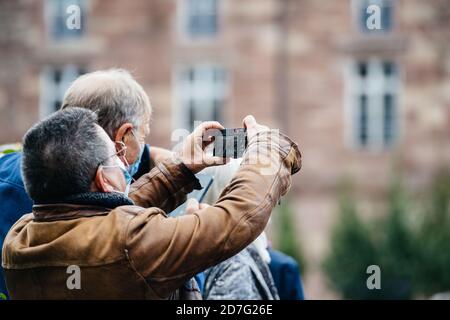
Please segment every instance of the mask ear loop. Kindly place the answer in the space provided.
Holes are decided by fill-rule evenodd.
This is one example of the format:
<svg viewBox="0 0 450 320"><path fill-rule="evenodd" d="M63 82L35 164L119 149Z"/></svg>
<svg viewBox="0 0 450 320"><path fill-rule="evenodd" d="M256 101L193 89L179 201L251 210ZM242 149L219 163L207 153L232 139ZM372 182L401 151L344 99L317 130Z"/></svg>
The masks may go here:
<svg viewBox="0 0 450 320"><path fill-rule="evenodd" d="M126 168L127 168L130 166L127 160L125 155L121 156L119 156L119 159L123 159L123 160L125 163ZM130 183L132 183L136 182L136 179L132 178L134 177L130 175L131 179ZM119 143L124 145L124 143L120 141L116 141L116 143ZM128 171L129 170L125 169L124 170L128 172Z"/></svg>
<svg viewBox="0 0 450 320"><path fill-rule="evenodd" d="M125 155L122 156L118 158L120 159L122 158L125 163L126 168L128 168L130 166L125 156ZM130 183L132 183L136 182L136 178L135 180L130 174L131 181L130 179ZM124 145L124 143L120 141L117 141L118 144L119 142ZM127 169L124 169L128 174L129 174ZM122 169L124 168L120 168Z"/></svg>
<svg viewBox="0 0 450 320"><path fill-rule="evenodd" d="M118 143L121 147L117 154L118 158L125 163L125 167L127 168L131 165L127 162L129 161L126 159L126 151L127 147L123 141L114 141L117 146ZM131 179L130 183L132 183L136 181L136 179L134 179L130 174ZM118 154L122 151L123 151L123 153L122 155ZM127 169L124 170L128 171Z"/></svg>
<svg viewBox="0 0 450 320"><path fill-rule="evenodd" d="M127 160L126 157L126 150L127 148L124 142L122 141L115 141L116 146L117 144L121 145L122 149L119 150L117 154L118 158L124 161L122 162L125 162L125 166L128 168L130 165ZM120 153L123 149L123 155L119 155L119 151Z"/></svg>

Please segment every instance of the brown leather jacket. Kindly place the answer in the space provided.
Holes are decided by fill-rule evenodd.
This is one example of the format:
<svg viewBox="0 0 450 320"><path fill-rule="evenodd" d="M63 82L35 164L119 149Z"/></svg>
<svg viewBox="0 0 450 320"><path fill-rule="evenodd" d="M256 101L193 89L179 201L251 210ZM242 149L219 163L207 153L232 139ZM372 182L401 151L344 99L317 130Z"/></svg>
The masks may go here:
<svg viewBox="0 0 450 320"><path fill-rule="evenodd" d="M2 261L9 293L13 299L166 299L172 297L183 284L197 273L234 255L251 243L264 229L273 208L290 187L292 174L301 168L301 157L297 145L284 135L275 140L268 132L259 134L250 141L241 167L215 205L192 214L176 218L168 217L164 212L169 212L185 200L186 196L198 183L194 175L182 164L173 160L162 162L132 185L129 196L136 204L111 208L88 204L59 203L33 206L33 213L23 216L10 230L4 242ZM69 289L67 283L71 273L67 270L71 264L80 267L81 289ZM255 161L254 157L258 149L260 157Z"/></svg>

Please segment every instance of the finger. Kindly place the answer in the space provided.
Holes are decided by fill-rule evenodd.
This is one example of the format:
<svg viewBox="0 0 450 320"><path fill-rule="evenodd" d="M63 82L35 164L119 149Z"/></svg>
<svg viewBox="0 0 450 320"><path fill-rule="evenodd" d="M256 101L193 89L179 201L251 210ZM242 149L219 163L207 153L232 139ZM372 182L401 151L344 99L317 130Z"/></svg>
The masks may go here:
<svg viewBox="0 0 450 320"><path fill-rule="evenodd" d="M196 132L198 136L199 134L203 135L204 132L209 129L214 129L221 130L225 128L218 122L216 121L207 121L202 123L193 131Z"/></svg>
<svg viewBox="0 0 450 320"><path fill-rule="evenodd" d="M187 200L186 208L185 212L187 213L185 214L191 214L199 210L199 205L198 201L194 198L191 198Z"/></svg>
<svg viewBox="0 0 450 320"><path fill-rule="evenodd" d="M253 126L257 124L256 120L255 119L252 115L249 115L245 117L243 121L243 124L245 128Z"/></svg>

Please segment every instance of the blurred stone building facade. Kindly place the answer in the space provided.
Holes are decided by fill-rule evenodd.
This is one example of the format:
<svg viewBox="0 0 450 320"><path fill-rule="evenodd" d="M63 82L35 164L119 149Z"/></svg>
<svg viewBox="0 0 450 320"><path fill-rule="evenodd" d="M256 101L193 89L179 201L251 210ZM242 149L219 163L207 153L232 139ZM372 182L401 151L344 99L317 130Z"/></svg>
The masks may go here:
<svg viewBox="0 0 450 320"><path fill-rule="evenodd" d="M135 0L131 1L115 0L0 0L0 143L18 142L27 129L39 119L58 109L65 89L76 76L89 71L114 67L126 68L134 74L150 96L154 112L149 143L169 148L173 145L172 132L178 128L191 128L194 120L216 119L231 127L241 126L241 118L253 113L259 121L282 129L300 143L304 157L303 172L296 176L291 196L296 215L299 240L307 259L306 294L309 299L335 297L327 289L320 271L320 262L328 247L328 231L336 216L336 198L340 183L347 178L352 180L364 210L370 216L382 212L385 192L393 173L400 172L413 191L421 191L438 168L450 164L450 0L339 0ZM81 7L81 29L69 30L65 24L70 4ZM370 30L366 22L369 17L367 9L370 4L380 5L381 30Z"/></svg>

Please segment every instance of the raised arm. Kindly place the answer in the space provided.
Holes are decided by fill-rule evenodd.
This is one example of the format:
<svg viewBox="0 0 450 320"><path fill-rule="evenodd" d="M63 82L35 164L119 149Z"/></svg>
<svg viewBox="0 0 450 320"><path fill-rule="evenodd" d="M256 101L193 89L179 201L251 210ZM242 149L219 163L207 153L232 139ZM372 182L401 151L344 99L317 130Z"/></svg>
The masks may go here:
<svg viewBox="0 0 450 320"><path fill-rule="evenodd" d="M252 116L245 121L249 136L249 144L240 168L215 205L200 210L194 213L177 218L168 218L161 214L156 214L152 211L138 215L131 220L127 233L127 246L135 267L143 276L159 297L164 298L195 274L232 256L250 244L264 229L274 206L289 189L291 182L291 175L301 168L301 156L297 145L286 136L257 124Z"/></svg>
<svg viewBox="0 0 450 320"><path fill-rule="evenodd" d="M153 207L157 207L166 212L170 212L181 204L186 200L186 195L194 189L202 188L194 174L209 166L219 165L225 163L225 160L221 158L208 156L204 151L207 145L212 142L204 138L205 132L210 129L223 129L222 125L214 121L203 123L195 129L193 133L188 136L184 142L183 146L179 152L175 153L168 151L163 152L159 149L159 158L160 162L155 162L155 167L148 173L144 175L131 185L129 196L136 205L146 208Z"/></svg>
<svg viewBox="0 0 450 320"><path fill-rule="evenodd" d="M176 158L171 158L155 164L155 166L150 172L144 175L131 185L129 197L137 205L146 208L157 207L166 212L170 212L181 204L186 201L186 197L192 190L201 188L199 181L191 171L181 161Z"/></svg>

